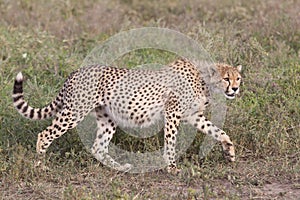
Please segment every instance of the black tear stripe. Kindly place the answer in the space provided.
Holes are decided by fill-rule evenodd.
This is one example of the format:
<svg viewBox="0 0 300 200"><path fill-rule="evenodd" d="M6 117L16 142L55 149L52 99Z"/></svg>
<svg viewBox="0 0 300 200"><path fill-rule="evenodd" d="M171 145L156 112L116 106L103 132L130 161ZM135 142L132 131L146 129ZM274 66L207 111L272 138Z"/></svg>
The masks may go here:
<svg viewBox="0 0 300 200"><path fill-rule="evenodd" d="M227 85L226 92L230 91L229 90L230 84L230 80L228 77L228 82L227 80L228 83L228 87ZM229 73L228 76L229 77Z"/></svg>
<svg viewBox="0 0 300 200"><path fill-rule="evenodd" d="M230 82L229 80L228 82L229 84L226 89L226 92L229 92Z"/></svg>
<svg viewBox="0 0 300 200"><path fill-rule="evenodd" d="M228 79L227 83L228 81L228 85L226 89L226 92L229 92L230 82L229 76L230 78L228 71L227 73Z"/></svg>

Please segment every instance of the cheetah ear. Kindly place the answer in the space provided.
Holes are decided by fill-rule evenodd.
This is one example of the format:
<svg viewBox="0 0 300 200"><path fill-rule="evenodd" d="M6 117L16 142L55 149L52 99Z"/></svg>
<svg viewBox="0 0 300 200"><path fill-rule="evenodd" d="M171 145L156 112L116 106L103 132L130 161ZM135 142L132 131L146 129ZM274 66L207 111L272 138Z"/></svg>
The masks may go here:
<svg viewBox="0 0 300 200"><path fill-rule="evenodd" d="M242 65L239 65L236 67L239 73L240 72L242 71Z"/></svg>

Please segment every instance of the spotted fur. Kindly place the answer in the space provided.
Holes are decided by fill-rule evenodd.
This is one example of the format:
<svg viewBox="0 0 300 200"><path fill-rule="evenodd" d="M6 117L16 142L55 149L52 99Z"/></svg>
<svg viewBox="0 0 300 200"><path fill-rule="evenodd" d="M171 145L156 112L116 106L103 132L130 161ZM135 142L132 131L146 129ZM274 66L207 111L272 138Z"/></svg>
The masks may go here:
<svg viewBox="0 0 300 200"><path fill-rule="evenodd" d="M234 147L228 135L222 130L217 127L205 117L203 113L208 104L209 94L207 86L201 75L199 69L192 63L185 59L180 59L159 70L124 69L98 65L94 65L81 68L71 74L65 82L57 97L48 105L43 108L33 108L24 100L23 91L23 77L21 73L18 74L15 80L13 95L14 106L22 116L32 119L43 119L55 116L51 125L38 134L36 149L38 153L44 154L52 142L77 125L90 111L95 110L98 128L97 135L92 148L92 153L106 164L123 171L128 165L122 166L112 159L108 154L108 145L114 134L118 125L130 127L146 127L163 118L165 124L164 129L164 158L168 166L168 171L176 171L175 154L175 148L177 132L180 122L186 122L194 126L199 130L206 134L210 135L221 143L226 157L229 161L235 161L235 156ZM223 64L217 64L217 68L221 78L221 87L226 97L232 100L239 91L241 76L240 77L241 66L235 67Z"/></svg>

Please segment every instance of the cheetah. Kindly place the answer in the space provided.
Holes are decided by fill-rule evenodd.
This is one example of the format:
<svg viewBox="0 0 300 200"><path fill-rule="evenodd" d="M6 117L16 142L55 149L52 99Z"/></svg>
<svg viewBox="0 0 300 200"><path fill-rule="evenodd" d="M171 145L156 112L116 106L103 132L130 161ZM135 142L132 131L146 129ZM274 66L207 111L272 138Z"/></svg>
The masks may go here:
<svg viewBox="0 0 300 200"><path fill-rule="evenodd" d="M175 150L176 138L180 122L187 123L195 127L202 132L212 137L221 143L225 158L230 161L235 161L234 145L227 134L212 123L204 116L204 112L209 102L209 89L198 67L189 60L182 58L162 68L156 70L144 69L129 69L98 65L92 65L80 68L69 75L55 99L44 108L33 108L24 100L23 89L23 76L20 71L15 79L12 98L14 106L20 114L29 119L41 120L55 116L50 126L37 135L36 151L43 156L51 143L69 130L77 126L89 112L94 111L96 115L97 125L97 135L91 150L93 154L105 164L122 171L127 167L118 163L108 155L108 145L114 134L118 125L122 124L131 127L147 127L160 119L164 119L164 150L163 157L167 165L168 172L177 171L175 156ZM239 92L241 80L241 66L234 67L226 64L216 64L216 68L219 75L218 86L228 99L234 99Z"/></svg>

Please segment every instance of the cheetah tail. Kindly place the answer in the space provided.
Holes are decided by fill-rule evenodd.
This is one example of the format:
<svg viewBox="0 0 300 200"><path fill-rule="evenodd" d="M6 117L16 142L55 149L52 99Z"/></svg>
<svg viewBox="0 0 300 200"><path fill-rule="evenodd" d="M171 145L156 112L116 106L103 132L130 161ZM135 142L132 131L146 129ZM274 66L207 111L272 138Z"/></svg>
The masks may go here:
<svg viewBox="0 0 300 200"><path fill-rule="evenodd" d="M40 120L49 118L56 114L62 107L62 90L59 94L54 101L53 101L45 107L43 108L34 108L28 105L24 98L23 91L23 76L21 72L19 72L15 79L12 97L13 97L13 102L14 106L20 114L27 118L31 119Z"/></svg>

